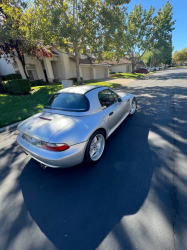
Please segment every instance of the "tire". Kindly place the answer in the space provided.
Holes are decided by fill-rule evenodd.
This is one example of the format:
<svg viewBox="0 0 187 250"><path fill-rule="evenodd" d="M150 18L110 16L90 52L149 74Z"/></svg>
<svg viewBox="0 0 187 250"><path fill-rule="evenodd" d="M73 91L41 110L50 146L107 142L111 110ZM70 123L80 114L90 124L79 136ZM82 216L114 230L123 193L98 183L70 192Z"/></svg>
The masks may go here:
<svg viewBox="0 0 187 250"><path fill-rule="evenodd" d="M105 136L103 131L101 130L97 130L97 131L93 133L93 134L90 138L86 148L84 160L84 162L90 165L92 165L99 161L103 154L105 147Z"/></svg>
<svg viewBox="0 0 187 250"><path fill-rule="evenodd" d="M136 111L137 107L137 101L135 97L132 99L132 100L130 108L129 115L133 115Z"/></svg>

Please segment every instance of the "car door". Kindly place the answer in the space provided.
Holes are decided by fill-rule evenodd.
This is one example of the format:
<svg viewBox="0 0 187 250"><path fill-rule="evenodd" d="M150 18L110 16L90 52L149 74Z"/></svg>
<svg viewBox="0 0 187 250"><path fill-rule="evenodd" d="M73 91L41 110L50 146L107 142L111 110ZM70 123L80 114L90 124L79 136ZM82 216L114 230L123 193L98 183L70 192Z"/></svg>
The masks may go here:
<svg viewBox="0 0 187 250"><path fill-rule="evenodd" d="M102 107L106 114L107 115L108 125L109 130L112 130L117 124L121 118L122 105L120 104L119 103L117 99L118 99L117 94L116 96L114 95L115 93L109 89L104 89L106 90L103 90L98 93L98 97Z"/></svg>
<svg viewBox="0 0 187 250"><path fill-rule="evenodd" d="M117 112L119 116L119 120L127 114L129 110L130 100L129 98L125 98L125 99L120 97L116 92L112 91L113 93L114 98L118 105L117 106L118 112ZM120 98L122 102L118 102L118 99Z"/></svg>

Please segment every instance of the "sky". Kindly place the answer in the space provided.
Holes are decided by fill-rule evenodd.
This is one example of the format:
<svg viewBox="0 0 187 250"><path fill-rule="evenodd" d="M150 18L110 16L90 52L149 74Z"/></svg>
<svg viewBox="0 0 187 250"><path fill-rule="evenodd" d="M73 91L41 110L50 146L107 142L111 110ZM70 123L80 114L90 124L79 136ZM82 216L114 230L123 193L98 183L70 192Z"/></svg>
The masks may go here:
<svg viewBox="0 0 187 250"><path fill-rule="evenodd" d="M176 20L175 27L174 25L175 29L173 32L173 41L174 50L180 50L187 46L187 0L177 0L179 1L174 0L170 0L170 2L173 7L173 19ZM131 0L131 2L127 5L128 9L128 12L132 10L135 4L140 4L144 7L143 8L148 10L149 9L151 5L155 8L155 12L156 11L166 3L166 0Z"/></svg>

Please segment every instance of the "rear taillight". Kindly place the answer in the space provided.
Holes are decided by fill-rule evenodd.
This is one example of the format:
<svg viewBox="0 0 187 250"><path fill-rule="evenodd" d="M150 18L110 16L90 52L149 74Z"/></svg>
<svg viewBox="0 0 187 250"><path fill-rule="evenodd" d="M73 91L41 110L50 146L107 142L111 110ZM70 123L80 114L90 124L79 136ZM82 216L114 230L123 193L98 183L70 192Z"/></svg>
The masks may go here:
<svg viewBox="0 0 187 250"><path fill-rule="evenodd" d="M59 152L67 150L69 147L67 144L62 144L48 143L42 142L42 144L43 148L48 150L53 151Z"/></svg>

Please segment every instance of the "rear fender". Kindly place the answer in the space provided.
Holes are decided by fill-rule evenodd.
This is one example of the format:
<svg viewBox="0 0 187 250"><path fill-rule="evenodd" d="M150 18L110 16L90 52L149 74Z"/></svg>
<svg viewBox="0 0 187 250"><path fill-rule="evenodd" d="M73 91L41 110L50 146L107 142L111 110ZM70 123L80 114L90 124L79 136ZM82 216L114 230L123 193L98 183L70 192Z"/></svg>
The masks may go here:
<svg viewBox="0 0 187 250"><path fill-rule="evenodd" d="M52 137L49 142L52 143L65 143L70 146L73 145L78 144L82 142L87 141L95 131L101 128L107 131L108 128L107 123L106 115L104 111L103 111L96 114L88 116L82 117L75 117L75 122L72 123L67 126L61 130Z"/></svg>

